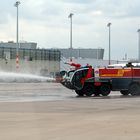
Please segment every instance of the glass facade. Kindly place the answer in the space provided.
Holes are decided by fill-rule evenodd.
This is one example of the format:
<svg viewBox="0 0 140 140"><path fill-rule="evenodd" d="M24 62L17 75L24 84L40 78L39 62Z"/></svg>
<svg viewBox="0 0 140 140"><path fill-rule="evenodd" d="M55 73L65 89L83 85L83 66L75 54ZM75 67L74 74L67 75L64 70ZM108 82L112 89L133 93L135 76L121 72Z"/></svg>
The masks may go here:
<svg viewBox="0 0 140 140"><path fill-rule="evenodd" d="M38 60L45 60L56 61L60 61L61 54L59 50L55 50L51 49L52 50L44 49L27 49L19 48L18 52L19 54L19 58L25 60L23 59L31 61ZM16 59L16 48L10 48L0 47L0 59L6 59L7 57L6 54L9 54L9 57L7 58L11 59Z"/></svg>

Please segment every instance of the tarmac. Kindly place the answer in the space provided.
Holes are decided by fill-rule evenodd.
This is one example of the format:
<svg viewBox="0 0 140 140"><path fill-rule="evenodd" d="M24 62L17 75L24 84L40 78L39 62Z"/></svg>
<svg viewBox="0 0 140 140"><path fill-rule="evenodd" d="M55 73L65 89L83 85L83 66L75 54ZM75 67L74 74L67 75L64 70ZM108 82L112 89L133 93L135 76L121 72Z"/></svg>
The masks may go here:
<svg viewBox="0 0 140 140"><path fill-rule="evenodd" d="M0 86L0 139L3 140L86 140L140 140L140 97L134 97L130 96L124 97L118 92L113 92L107 97L77 97L74 91L67 89L58 83L1 83Z"/></svg>

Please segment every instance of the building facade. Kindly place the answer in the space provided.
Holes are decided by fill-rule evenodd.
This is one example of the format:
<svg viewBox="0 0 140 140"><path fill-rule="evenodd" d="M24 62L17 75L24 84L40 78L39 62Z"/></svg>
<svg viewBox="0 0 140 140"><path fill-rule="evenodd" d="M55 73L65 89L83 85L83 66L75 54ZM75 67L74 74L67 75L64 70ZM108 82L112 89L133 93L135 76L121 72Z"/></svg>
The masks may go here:
<svg viewBox="0 0 140 140"><path fill-rule="evenodd" d="M0 47L9 48L18 48L16 47L27 49L36 49L37 47L37 43L31 42L20 42L17 47L17 43L13 42L14 41L10 41L8 42L0 42Z"/></svg>
<svg viewBox="0 0 140 140"><path fill-rule="evenodd" d="M61 51L61 55L66 58L70 58L71 56L75 58L86 58L99 59L103 59L104 55L104 49L100 48L94 49L82 49L80 48L76 49L72 49L68 48L70 49L58 49Z"/></svg>
<svg viewBox="0 0 140 140"><path fill-rule="evenodd" d="M16 63L17 55L17 44L12 42L7 42L9 43L0 43L0 69L1 71L14 72L19 71L17 72L24 73L30 73L38 75L48 76L52 76L56 74L55 73L60 71L60 60L61 54L59 50L49 49L37 49L37 44L35 43L19 43L18 54L18 60L19 58L18 65L19 65L17 69Z"/></svg>

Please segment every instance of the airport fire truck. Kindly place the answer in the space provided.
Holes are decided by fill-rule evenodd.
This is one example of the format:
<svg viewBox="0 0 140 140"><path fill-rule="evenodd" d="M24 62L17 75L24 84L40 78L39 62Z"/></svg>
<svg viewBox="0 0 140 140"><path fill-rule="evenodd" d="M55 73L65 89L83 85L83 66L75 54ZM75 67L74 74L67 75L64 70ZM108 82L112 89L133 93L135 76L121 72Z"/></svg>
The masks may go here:
<svg viewBox="0 0 140 140"><path fill-rule="evenodd" d="M70 89L75 90L76 94L80 96L93 96L91 95L97 96L101 95L103 96L107 96L109 95L111 91L121 91L119 92L123 95L129 95L129 94L133 96L140 95L140 65L136 63L135 64L131 63L129 63L122 66L121 65L115 66L112 65L112 66L101 68L93 68L92 66L80 67L77 65L79 67L74 70L70 70L69 72L64 71L60 72L62 76L62 80L61 83L66 87Z"/></svg>

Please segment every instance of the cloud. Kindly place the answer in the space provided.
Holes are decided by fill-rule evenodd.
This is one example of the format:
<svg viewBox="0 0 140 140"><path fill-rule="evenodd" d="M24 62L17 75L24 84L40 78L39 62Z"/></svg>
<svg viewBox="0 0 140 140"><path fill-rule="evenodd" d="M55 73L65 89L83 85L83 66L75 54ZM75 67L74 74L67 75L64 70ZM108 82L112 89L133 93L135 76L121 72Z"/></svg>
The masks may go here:
<svg viewBox="0 0 140 140"><path fill-rule="evenodd" d="M127 2L123 0L93 0L72 0L58 0L60 1L54 0L42 0L35 2L33 1L35 0L30 0L21 2L20 9L20 16L30 21L30 20L34 20L35 22L39 20L43 22L49 26L53 25L54 27L55 23L61 24L64 23L67 19L69 13L74 13L75 23L76 24L87 25L91 23L92 24L91 18L118 18L127 18L132 17L139 16L140 12L136 12L140 10L140 3L138 0L134 0L133 4L131 4L132 2L131 0L127 0Z"/></svg>
<svg viewBox="0 0 140 140"><path fill-rule="evenodd" d="M60 0L66 3L77 4L87 4L92 3L97 0Z"/></svg>
<svg viewBox="0 0 140 140"><path fill-rule="evenodd" d="M104 16L115 18L120 18L135 16L139 16L140 10L140 1L138 0L133 0L133 3L132 0L125 0L127 1L121 0L99 0L95 2L95 6L94 4L96 10L101 10L104 14Z"/></svg>

